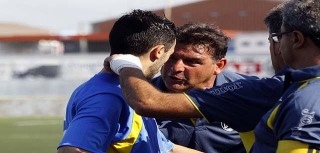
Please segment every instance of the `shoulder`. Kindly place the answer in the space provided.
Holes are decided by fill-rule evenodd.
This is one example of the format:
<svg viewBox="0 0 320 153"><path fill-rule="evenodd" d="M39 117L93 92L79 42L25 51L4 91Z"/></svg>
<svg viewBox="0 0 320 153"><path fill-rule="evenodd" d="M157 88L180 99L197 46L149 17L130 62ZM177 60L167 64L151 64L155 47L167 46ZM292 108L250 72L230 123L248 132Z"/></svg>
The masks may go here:
<svg viewBox="0 0 320 153"><path fill-rule="evenodd" d="M259 77L255 76L248 75L242 74L228 70L224 70L223 72L218 75L218 79L222 77L229 82L235 81L241 79L259 79Z"/></svg>
<svg viewBox="0 0 320 153"><path fill-rule="evenodd" d="M319 108L320 107L320 103L319 94L315 93L315 91L319 91L320 89L320 80L316 79L318 80L312 80L304 82L302 82L298 88L295 91L293 90L288 89L288 100L293 101L291 102L297 103L294 105L310 105L310 107L315 107Z"/></svg>
<svg viewBox="0 0 320 153"><path fill-rule="evenodd" d="M166 90L166 87L163 80L162 79L161 75L159 76L158 76L152 79L151 82L152 84L156 86L160 89L162 90Z"/></svg>
<svg viewBox="0 0 320 153"><path fill-rule="evenodd" d="M101 73L97 74L90 79L79 87L78 88L79 91L84 92L88 95L92 94L107 93L118 95L121 95L121 90L119 81L118 77L115 76L111 74L104 73ZM83 93L82 93L82 94L86 95Z"/></svg>
<svg viewBox="0 0 320 153"><path fill-rule="evenodd" d="M111 104L115 101L124 101L121 90L118 80L118 79L113 76L110 76L97 74L93 77L81 85L73 92L69 101L69 102L76 103L80 106L88 104L93 105L95 104L100 105L107 105L106 101L107 103L108 101L110 105Z"/></svg>

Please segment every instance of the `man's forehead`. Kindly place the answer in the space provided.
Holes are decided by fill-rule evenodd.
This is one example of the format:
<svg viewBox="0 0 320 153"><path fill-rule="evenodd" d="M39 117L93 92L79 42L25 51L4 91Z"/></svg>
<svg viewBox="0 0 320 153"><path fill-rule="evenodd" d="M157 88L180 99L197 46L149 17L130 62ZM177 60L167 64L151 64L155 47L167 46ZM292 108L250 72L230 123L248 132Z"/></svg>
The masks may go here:
<svg viewBox="0 0 320 153"><path fill-rule="evenodd" d="M176 51L170 56L176 59L189 60L201 60L209 56L210 59L211 57L211 55L207 54L208 53L203 54L196 52L198 51L190 50L186 51L180 50L178 51Z"/></svg>
<svg viewBox="0 0 320 153"><path fill-rule="evenodd" d="M207 44L177 44L175 50L177 51L192 52L198 53L200 54L204 54L209 53L211 47Z"/></svg>

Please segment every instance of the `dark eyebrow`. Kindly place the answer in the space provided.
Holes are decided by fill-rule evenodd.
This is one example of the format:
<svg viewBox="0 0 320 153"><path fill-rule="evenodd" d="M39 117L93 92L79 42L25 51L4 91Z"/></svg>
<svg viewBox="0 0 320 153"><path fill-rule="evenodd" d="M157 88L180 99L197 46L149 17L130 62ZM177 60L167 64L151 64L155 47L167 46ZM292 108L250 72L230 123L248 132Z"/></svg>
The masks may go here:
<svg viewBox="0 0 320 153"><path fill-rule="evenodd" d="M192 62L190 61L195 62L202 62L203 61L202 58L187 58L189 57L183 59L183 60L188 62Z"/></svg>

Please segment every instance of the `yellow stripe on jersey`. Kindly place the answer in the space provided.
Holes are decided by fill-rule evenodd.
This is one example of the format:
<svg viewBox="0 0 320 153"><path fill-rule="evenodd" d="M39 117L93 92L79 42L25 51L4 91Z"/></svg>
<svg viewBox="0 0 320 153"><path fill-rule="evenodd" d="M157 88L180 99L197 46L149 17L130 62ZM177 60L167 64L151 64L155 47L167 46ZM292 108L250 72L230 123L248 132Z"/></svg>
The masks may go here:
<svg viewBox="0 0 320 153"><path fill-rule="evenodd" d="M129 135L125 139L118 142L113 143L109 148L107 151L107 153L130 153L137 139L138 138L142 128L143 124L142 117L137 114L134 111L132 127L130 132Z"/></svg>
<svg viewBox="0 0 320 153"><path fill-rule="evenodd" d="M303 83L297 90L301 89L305 87L306 87L309 82L310 81L307 81Z"/></svg>
<svg viewBox="0 0 320 153"><path fill-rule="evenodd" d="M198 111L209 124L210 122L208 120L199 109L197 106L192 100L186 93L183 93L186 97L191 103Z"/></svg>
<svg viewBox="0 0 320 153"><path fill-rule="evenodd" d="M251 131L247 132L239 132L240 137L247 152L249 152L255 140L255 138L254 131Z"/></svg>
<svg viewBox="0 0 320 153"><path fill-rule="evenodd" d="M291 140L280 140L278 143L277 153L317 153L320 151L317 149L310 148L308 144L297 141Z"/></svg>
<svg viewBox="0 0 320 153"><path fill-rule="evenodd" d="M319 149L316 149L309 146L309 144L303 143L298 141L290 140L280 140L278 143L277 153L319 153L320 151ZM279 105L278 105L276 109L274 109L268 120L268 126L273 129L272 123L278 109ZM303 83L297 90L301 89L307 86L308 83L312 80L316 79L320 79L320 77L316 77L314 78L302 81L299 82Z"/></svg>
<svg viewBox="0 0 320 153"><path fill-rule="evenodd" d="M271 129L273 130L274 129L273 124L275 117L279 108L280 104L278 105L274 108L267 121L267 126Z"/></svg>
<svg viewBox="0 0 320 153"><path fill-rule="evenodd" d="M195 127L197 120L197 118L191 118L190 120L193 124Z"/></svg>
<svg viewBox="0 0 320 153"><path fill-rule="evenodd" d="M298 89L298 90L302 88L306 87L309 82L316 79L320 79L320 77L316 77L314 78L313 78L301 81L299 82L304 82Z"/></svg>

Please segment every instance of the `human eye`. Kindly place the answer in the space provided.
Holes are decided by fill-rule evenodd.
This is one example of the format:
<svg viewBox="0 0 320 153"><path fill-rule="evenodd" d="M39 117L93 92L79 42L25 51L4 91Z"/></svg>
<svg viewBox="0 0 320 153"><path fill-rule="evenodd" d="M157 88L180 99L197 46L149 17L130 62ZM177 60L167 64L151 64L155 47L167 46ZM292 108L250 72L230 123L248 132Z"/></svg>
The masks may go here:
<svg viewBox="0 0 320 153"><path fill-rule="evenodd" d="M185 60L185 63L188 65L193 65L193 66L201 63L199 61L190 59L191 60Z"/></svg>

